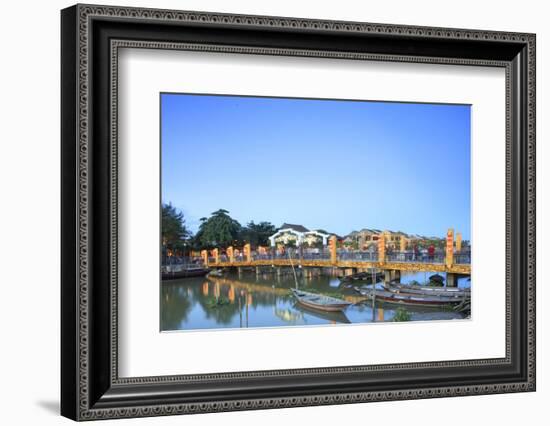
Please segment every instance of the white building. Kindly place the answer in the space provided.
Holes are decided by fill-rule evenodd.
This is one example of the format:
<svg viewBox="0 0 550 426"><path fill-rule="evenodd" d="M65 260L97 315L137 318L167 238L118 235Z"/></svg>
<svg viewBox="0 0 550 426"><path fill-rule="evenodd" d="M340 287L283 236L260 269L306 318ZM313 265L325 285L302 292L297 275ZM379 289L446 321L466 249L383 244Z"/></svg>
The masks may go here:
<svg viewBox="0 0 550 426"><path fill-rule="evenodd" d="M311 231L302 225L290 224L284 223L275 234L270 237L269 238L271 246L274 247L278 244L285 244L293 243L298 246L304 243L312 244L320 238L324 247L327 245L330 235L323 232L315 231Z"/></svg>

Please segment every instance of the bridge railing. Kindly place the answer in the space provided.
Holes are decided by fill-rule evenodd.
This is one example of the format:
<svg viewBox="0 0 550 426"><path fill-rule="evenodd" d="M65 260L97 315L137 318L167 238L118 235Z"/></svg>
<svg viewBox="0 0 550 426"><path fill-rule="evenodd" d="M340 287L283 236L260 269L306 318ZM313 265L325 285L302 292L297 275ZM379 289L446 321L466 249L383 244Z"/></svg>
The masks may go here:
<svg viewBox="0 0 550 426"><path fill-rule="evenodd" d="M272 260L273 258L272 254L270 253L252 253L252 259L255 260Z"/></svg>
<svg viewBox="0 0 550 426"><path fill-rule="evenodd" d="M454 263L457 264L470 264L471 262L471 253L455 253L454 256Z"/></svg>
<svg viewBox="0 0 550 426"><path fill-rule="evenodd" d="M341 251L337 253L337 259L344 261L363 261L378 262L378 252L356 251Z"/></svg>
<svg viewBox="0 0 550 426"><path fill-rule="evenodd" d="M320 260L325 261L331 260L330 251L327 249L316 251L302 251L295 249L288 249L284 252L269 252L263 253L251 252L251 261L292 260L298 262L301 260L310 261ZM386 253L385 258L385 262L400 263L422 263L445 264L446 260L446 256L444 252L439 251L431 255L427 253L401 252L394 252ZM364 262L379 262L378 252L366 251L350 251L338 250L337 255L337 261ZM453 259L453 263L465 265L470 264L471 258L469 251L468 253L455 253ZM246 262L247 258L244 254L240 253L233 256L233 262ZM219 262L229 262L230 260L226 254L219 254ZM208 262L214 264L216 258L209 256Z"/></svg>
<svg viewBox="0 0 550 426"><path fill-rule="evenodd" d="M289 260L287 259L297 260L299 257L299 253L295 250L291 249L287 249L284 253L278 251L270 254L271 255L271 259L282 260Z"/></svg>
<svg viewBox="0 0 550 426"><path fill-rule="evenodd" d="M318 252L308 251L303 251L301 254L300 251L296 249L288 249L284 252L271 252L263 253L251 252L251 258L253 261L264 260L289 260L289 259L297 261L298 260L326 260L330 259L330 254L329 250L323 250ZM237 260L236 256L234 260Z"/></svg>
<svg viewBox="0 0 550 426"><path fill-rule="evenodd" d="M431 255L427 253L401 252L386 253L386 262L403 263L434 263L441 264L445 263L445 253L435 253Z"/></svg>
<svg viewBox="0 0 550 426"><path fill-rule="evenodd" d="M330 251L328 250L322 250L320 251L312 251L308 252L308 251L302 253L302 259L307 260L329 260L330 258Z"/></svg>
<svg viewBox="0 0 550 426"><path fill-rule="evenodd" d="M190 257L186 256L184 257L164 256L161 260L161 266L166 267L164 266L182 265L186 266L193 265L203 265L203 260L199 257Z"/></svg>

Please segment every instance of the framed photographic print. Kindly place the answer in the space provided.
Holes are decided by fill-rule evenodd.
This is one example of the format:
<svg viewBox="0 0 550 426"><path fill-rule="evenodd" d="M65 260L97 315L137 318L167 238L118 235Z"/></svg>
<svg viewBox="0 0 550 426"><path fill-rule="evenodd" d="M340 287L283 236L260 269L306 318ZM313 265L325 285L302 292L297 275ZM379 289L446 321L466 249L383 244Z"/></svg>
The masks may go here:
<svg viewBox="0 0 550 426"><path fill-rule="evenodd" d="M83 5L62 10L62 414L76 420L148 416L527 391L535 391L535 38L532 34Z"/></svg>

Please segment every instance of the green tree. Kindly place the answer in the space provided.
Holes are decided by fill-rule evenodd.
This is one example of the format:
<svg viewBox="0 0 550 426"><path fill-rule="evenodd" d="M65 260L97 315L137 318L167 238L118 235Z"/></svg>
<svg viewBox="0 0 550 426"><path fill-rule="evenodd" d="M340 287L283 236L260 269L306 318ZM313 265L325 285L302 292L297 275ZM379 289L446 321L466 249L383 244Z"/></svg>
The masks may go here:
<svg viewBox="0 0 550 426"><path fill-rule="evenodd" d="M292 248L297 248L297 241L298 240L289 238L285 244L284 245L285 247Z"/></svg>
<svg viewBox="0 0 550 426"><path fill-rule="evenodd" d="M162 230L162 239L163 247L170 250L181 251L183 250L186 240L191 237L191 233L186 227L183 213L179 211L170 203L162 205L162 222L161 226Z"/></svg>
<svg viewBox="0 0 550 426"><path fill-rule="evenodd" d="M241 239L246 242L249 242L253 247L262 246L266 246L270 244L269 237L276 232L276 227L269 222L263 221L257 224L251 221L242 230L241 235Z"/></svg>
<svg viewBox="0 0 550 426"><path fill-rule="evenodd" d="M224 248L233 244L235 240L238 240L241 233L241 226L239 222L229 216L229 211L223 209L219 209L211 214L210 218L201 218L201 223L195 239L197 244L200 248L220 247Z"/></svg>

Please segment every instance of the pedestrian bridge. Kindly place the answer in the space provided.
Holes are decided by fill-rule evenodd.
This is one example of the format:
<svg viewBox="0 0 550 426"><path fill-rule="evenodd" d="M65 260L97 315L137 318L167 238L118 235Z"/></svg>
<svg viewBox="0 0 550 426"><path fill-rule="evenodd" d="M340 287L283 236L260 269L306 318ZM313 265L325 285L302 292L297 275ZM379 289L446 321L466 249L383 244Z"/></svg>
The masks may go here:
<svg viewBox="0 0 550 426"><path fill-rule="evenodd" d="M268 266L280 267L285 266L303 267L357 269L372 269L414 272L441 272L467 275L471 275L470 254L464 254L458 253L454 254L450 263L444 253L431 256L425 255L416 255L412 253L388 253L381 260L377 252L337 252L335 256L328 251L317 253L300 253L299 250L287 251L283 253L273 253L263 254L251 252L247 253L246 247L243 253L237 255L225 254L218 255L215 248L208 256L203 255L203 263L211 267L245 267Z"/></svg>
<svg viewBox="0 0 550 426"><path fill-rule="evenodd" d="M262 248L252 252L250 244L245 244L241 250L237 250L232 247L228 247L223 251L217 248L210 250L202 250L200 254L204 264L209 267L221 268L234 267L238 268L245 267L271 267L275 268L288 267L321 268L337 268L343 271L344 275L367 271L376 269L384 272L386 280L396 279L400 277L401 272L437 272L446 273L447 285L456 286L458 276L471 274L471 264L470 252L463 251L460 242L454 243L454 230L448 229L446 244L444 251L424 253L405 251L403 245L400 251L394 251L386 247L384 235L379 239L377 249L368 251L353 250L338 248L335 236L328 237L328 248L323 240L323 249L291 248Z"/></svg>

